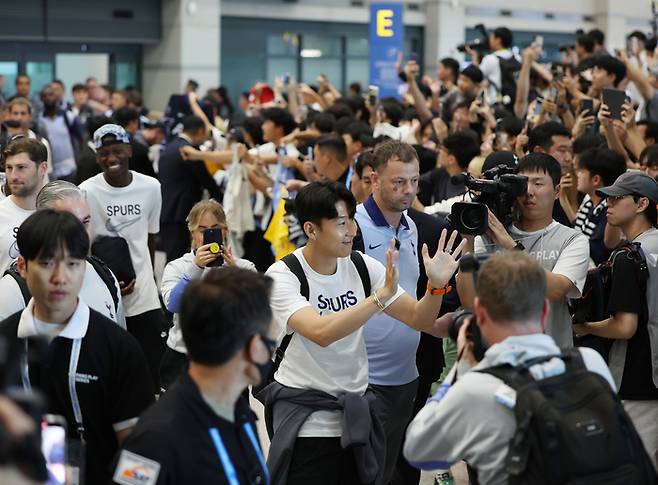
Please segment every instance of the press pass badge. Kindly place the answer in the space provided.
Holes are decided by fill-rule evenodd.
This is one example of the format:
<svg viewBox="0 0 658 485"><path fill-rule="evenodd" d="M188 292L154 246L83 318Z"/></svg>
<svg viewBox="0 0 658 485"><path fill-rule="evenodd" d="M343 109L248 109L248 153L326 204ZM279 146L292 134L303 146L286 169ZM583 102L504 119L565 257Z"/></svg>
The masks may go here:
<svg viewBox="0 0 658 485"><path fill-rule="evenodd" d="M113 478L116 483L123 485L155 485L157 481L161 467L160 463L142 456L126 450L122 450Z"/></svg>

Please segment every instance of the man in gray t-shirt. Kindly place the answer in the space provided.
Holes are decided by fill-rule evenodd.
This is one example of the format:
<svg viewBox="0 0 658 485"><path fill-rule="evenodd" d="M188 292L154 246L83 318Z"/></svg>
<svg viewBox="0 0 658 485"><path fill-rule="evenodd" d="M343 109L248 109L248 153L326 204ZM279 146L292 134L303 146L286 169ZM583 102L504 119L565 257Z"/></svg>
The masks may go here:
<svg viewBox="0 0 658 485"><path fill-rule="evenodd" d="M559 347L569 347L573 345L571 319L567 306L569 298L579 298L586 278L589 258L589 246L587 238L578 231L560 224L552 219L553 204L559 195L559 183L561 172L559 163L550 155L539 153L533 153L520 160L517 173L528 177L528 189L526 194L517 199L521 215L518 222L505 228L491 212L489 216L489 227L485 235L476 238L472 249L476 252L498 252L504 250L523 250L537 258L547 272L547 289L546 296L550 303L550 312L546 323L545 332L553 337ZM468 274L458 273L458 290L462 303L467 307L472 307L473 294L472 278Z"/></svg>

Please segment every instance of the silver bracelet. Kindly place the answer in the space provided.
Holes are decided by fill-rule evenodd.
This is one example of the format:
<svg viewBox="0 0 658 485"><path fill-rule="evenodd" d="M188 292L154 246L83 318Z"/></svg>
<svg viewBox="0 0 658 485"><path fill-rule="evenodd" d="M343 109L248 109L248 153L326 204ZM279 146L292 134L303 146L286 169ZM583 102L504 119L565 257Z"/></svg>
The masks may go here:
<svg viewBox="0 0 658 485"><path fill-rule="evenodd" d="M380 312L382 312L385 310L385 306L384 305L380 300L377 295L375 290L373 293L374 300L379 309Z"/></svg>

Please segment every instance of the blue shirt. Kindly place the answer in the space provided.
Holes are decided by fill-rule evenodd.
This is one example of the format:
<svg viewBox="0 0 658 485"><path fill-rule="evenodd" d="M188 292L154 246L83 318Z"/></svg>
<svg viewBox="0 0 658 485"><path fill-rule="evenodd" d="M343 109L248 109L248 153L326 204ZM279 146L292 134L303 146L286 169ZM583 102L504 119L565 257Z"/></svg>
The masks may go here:
<svg viewBox="0 0 658 485"><path fill-rule="evenodd" d="M403 385L409 383L418 377L416 365L416 353L421 333L382 312L372 317L365 325L363 334L367 350L369 369L369 383L377 385ZM391 239L396 239L399 253L398 260L400 286L415 299L417 283L419 277L418 254L418 233L415 223L403 213L398 228L391 227L387 221L371 195L365 202L357 207L355 218L361 230L365 253L386 265L386 253Z"/></svg>

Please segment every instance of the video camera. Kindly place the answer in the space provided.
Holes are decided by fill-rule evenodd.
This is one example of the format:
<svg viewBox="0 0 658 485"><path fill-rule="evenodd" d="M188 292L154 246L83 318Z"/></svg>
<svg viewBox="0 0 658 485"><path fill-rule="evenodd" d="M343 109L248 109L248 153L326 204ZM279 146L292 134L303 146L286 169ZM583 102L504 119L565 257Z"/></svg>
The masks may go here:
<svg viewBox="0 0 658 485"><path fill-rule="evenodd" d="M454 176L451 180L454 184L464 184L471 191L477 193L472 195L472 202L460 202L453 204L449 219L454 228L462 234L478 235L484 233L488 227L488 209L490 209L499 221L506 227L514 221L514 205L517 197L527 193L527 177L515 174L516 169L507 165L501 164L483 172L483 179L476 179L466 173Z"/></svg>
<svg viewBox="0 0 658 485"><path fill-rule="evenodd" d="M461 44L456 47L459 52L466 52L466 49L469 48L473 49L481 54L485 52L490 50L487 31L484 24L478 24L474 27L481 34L481 38L476 38L475 40Z"/></svg>

